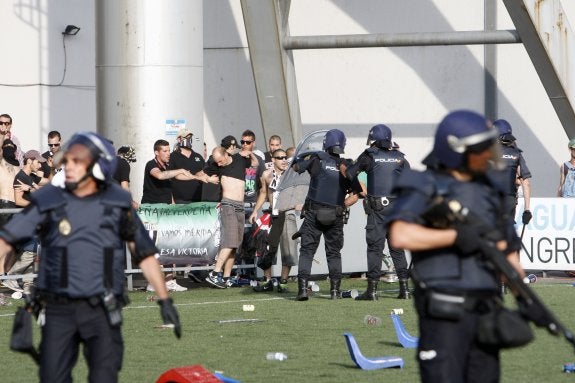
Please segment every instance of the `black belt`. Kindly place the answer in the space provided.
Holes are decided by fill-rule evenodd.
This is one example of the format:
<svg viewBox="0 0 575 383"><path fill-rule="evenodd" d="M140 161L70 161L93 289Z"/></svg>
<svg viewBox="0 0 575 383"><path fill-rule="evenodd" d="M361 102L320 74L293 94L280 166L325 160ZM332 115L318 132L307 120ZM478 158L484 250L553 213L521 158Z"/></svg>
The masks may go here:
<svg viewBox="0 0 575 383"><path fill-rule="evenodd" d="M371 196L368 195L367 197L368 201L381 202L381 205L384 206L384 207L389 205L396 197L394 196L383 196L379 197Z"/></svg>
<svg viewBox="0 0 575 383"><path fill-rule="evenodd" d="M101 300L101 296L96 296L80 298L76 298L44 292L38 292L37 295L39 301L43 303L50 304L68 304L86 302L93 306L100 304Z"/></svg>
<svg viewBox="0 0 575 383"><path fill-rule="evenodd" d="M324 209L336 209L340 206L329 205L315 202L311 201L309 201L306 203L306 207L311 210Z"/></svg>

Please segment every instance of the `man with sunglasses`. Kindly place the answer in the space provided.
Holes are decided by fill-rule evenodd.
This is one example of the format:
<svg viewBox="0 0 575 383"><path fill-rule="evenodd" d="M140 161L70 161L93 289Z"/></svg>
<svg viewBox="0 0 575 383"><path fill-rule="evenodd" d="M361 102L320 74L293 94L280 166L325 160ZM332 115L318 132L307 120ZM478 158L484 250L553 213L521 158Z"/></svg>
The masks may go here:
<svg viewBox="0 0 575 383"><path fill-rule="evenodd" d="M13 121L12 117L8 114L0 114L0 135L4 135L4 140L10 140L14 144L16 148L15 157L20 164L23 163L23 153L20 148L21 148L20 142L19 142L18 138L13 135L11 129L13 125Z"/></svg>
<svg viewBox="0 0 575 383"><path fill-rule="evenodd" d="M253 288L255 292L264 292L273 290L272 272L272 266L276 261L276 256L278 245L281 246L282 264L282 268L280 282L278 285L278 293L287 292L287 284L291 267L297 265L298 260L297 255L297 243L290 238L297 230L295 210L292 210L280 212L274 208L277 198L279 194L276 190L285 171L288 167L288 158L284 149L278 149L273 152L271 157L274 167L263 172L262 181L265 192L259 194L254 210L249 218L249 222L253 224L257 218L257 214L266 201L269 202L272 213L272 227L268 237L269 248L268 252L259 265L264 271L264 282Z"/></svg>
<svg viewBox="0 0 575 383"><path fill-rule="evenodd" d="M48 144L49 150L43 153L42 152L42 157L46 159L46 162L41 163L42 167L41 170L43 171L44 177L51 179L55 173L59 169L55 169L53 161L53 157L56 153L60 151L61 141L61 136L60 132L54 130L48 133Z"/></svg>
<svg viewBox="0 0 575 383"><path fill-rule="evenodd" d="M241 134L240 146L241 150L254 153L257 163L253 162L251 166L245 169L244 203L246 207L245 212L245 222L249 224L249 218L253 211L259 194L265 192L262 185L261 178L265 170L264 156L262 152L256 149L256 137L254 132L250 130L246 130ZM249 237L252 233L252 229L248 225L244 232L244 238L242 247L238 254L240 259L247 260L252 260L254 255L254 251L248 251L247 247Z"/></svg>

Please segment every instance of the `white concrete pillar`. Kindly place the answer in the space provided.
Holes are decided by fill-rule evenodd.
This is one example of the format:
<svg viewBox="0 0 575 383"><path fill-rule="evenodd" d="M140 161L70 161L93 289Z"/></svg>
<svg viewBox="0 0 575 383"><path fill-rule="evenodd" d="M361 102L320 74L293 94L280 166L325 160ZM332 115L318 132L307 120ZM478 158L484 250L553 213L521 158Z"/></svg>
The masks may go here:
<svg viewBox="0 0 575 383"><path fill-rule="evenodd" d="M115 146L131 145L136 148L137 162L132 164L131 177L132 192L136 201L141 199L144 166L147 161L153 158L153 143L159 139L165 139L173 145L178 128L170 125L169 120L178 120L195 134L194 149L202 154L203 147L203 0L99 0L95 2L96 12L96 73L97 95L97 124L99 132L114 141Z"/></svg>

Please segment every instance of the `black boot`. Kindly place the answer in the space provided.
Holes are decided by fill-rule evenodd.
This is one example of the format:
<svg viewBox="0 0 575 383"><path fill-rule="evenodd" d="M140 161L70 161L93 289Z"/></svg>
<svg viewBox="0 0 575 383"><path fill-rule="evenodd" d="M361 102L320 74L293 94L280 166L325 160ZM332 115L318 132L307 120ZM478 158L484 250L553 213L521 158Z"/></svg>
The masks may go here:
<svg viewBox="0 0 575 383"><path fill-rule="evenodd" d="M399 294L397 298L398 299L410 299L411 297L408 287L408 280L406 279L400 279L399 282Z"/></svg>
<svg viewBox="0 0 575 383"><path fill-rule="evenodd" d="M377 291L378 284L379 280L368 280L368 283L367 290L363 293L359 295L354 299L356 300L367 300L374 301L378 300Z"/></svg>
<svg viewBox="0 0 575 383"><path fill-rule="evenodd" d="M307 278L298 277L298 294L296 298L297 301L306 301L309 299L308 294L307 286L308 282Z"/></svg>
<svg viewBox="0 0 575 383"><path fill-rule="evenodd" d="M330 291L331 299L341 299L341 294L340 287L341 281L340 279L334 280L335 279L330 279Z"/></svg>

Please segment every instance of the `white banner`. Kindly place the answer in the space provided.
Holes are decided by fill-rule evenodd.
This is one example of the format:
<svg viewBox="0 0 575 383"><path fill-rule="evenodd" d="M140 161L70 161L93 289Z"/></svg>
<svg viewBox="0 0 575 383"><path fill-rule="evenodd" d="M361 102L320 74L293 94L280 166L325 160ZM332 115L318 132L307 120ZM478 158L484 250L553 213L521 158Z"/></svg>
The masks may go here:
<svg viewBox="0 0 575 383"><path fill-rule="evenodd" d="M518 234L521 235L523 229L523 248L520 254L520 261L523 268L530 270L575 270L575 198L531 198L530 207L533 217L530 223L523 228L521 217L524 210L524 200L520 198L517 207L515 221Z"/></svg>

